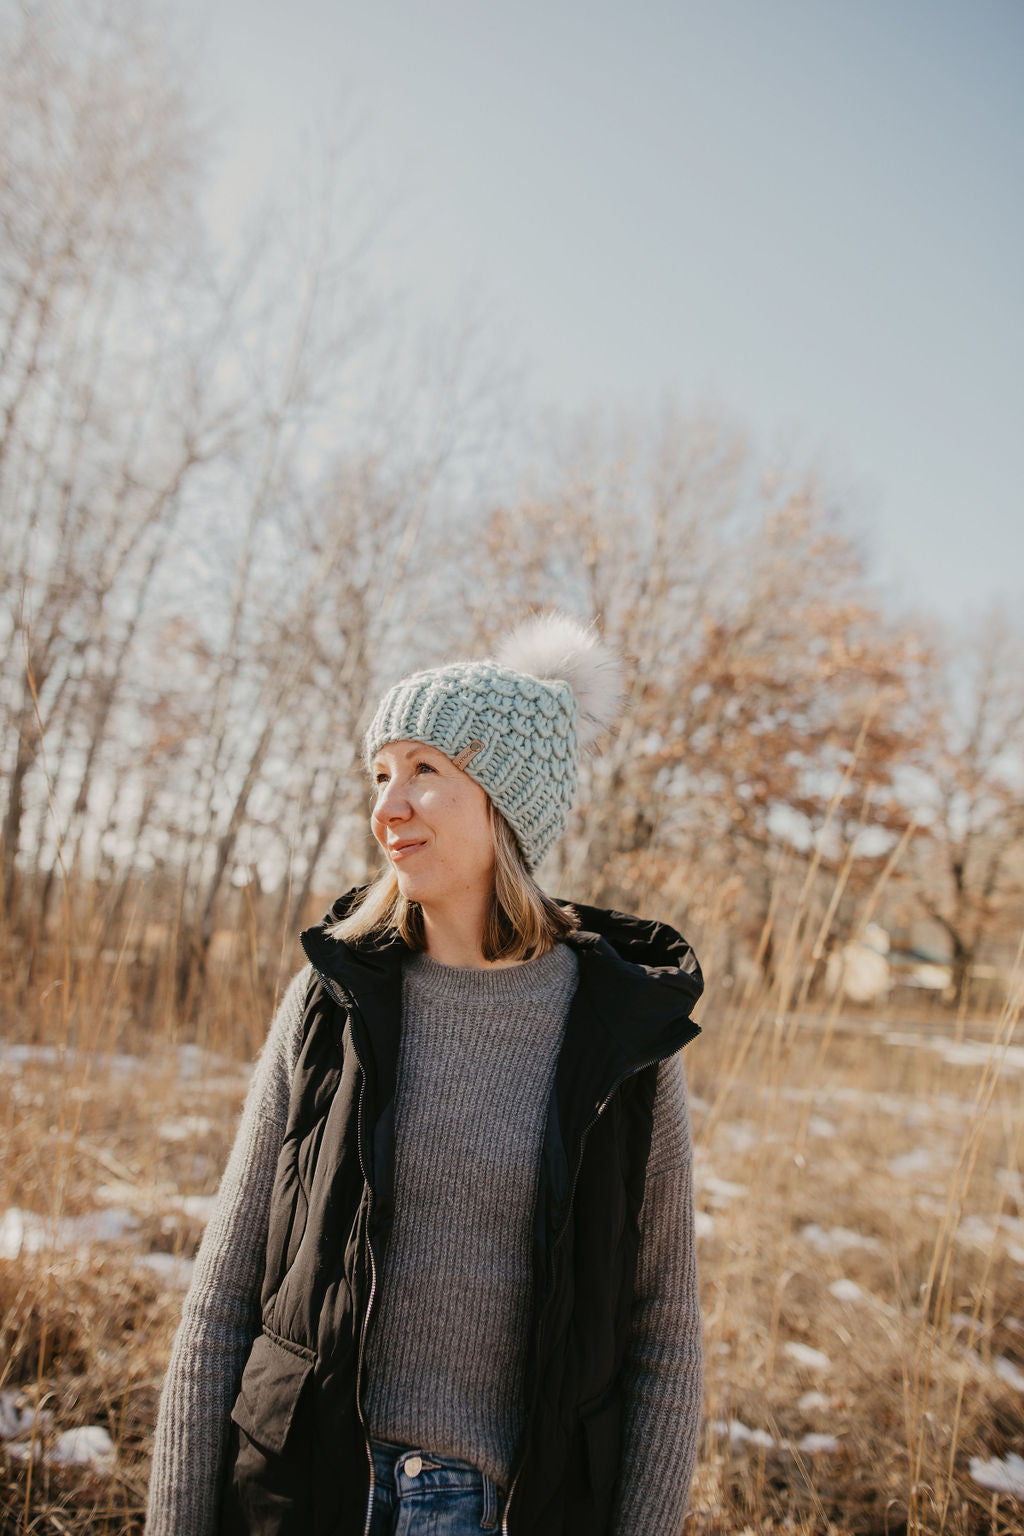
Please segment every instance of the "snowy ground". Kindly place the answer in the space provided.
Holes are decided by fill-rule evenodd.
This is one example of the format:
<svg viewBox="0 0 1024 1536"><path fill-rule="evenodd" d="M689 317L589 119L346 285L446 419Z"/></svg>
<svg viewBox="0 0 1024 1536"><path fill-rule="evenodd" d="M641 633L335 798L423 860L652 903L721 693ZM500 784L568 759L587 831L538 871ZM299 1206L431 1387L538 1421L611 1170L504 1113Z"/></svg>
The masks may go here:
<svg viewBox="0 0 1024 1536"><path fill-rule="evenodd" d="M698 1483L705 1515L732 1489L786 1485L782 1509L800 1502L801 1479L833 1513L859 1499L858 1526L884 1528L904 1508L914 1462L941 1505L952 1464L955 1504L996 1491L1007 1504L1007 1529L1024 1529L1020 1452L1024 1444L1024 1126L1020 1085L1024 1049L991 1045L989 1024L962 1036L847 1018L822 1057L813 1024L782 1067L755 1051L740 1078L723 1088L695 1049L687 1059L696 1141L697 1226L705 1313L707 1432ZM993 1099L985 1116L978 1111L988 1085ZM918 1508L922 1529L931 1529L928 1512Z"/></svg>
<svg viewBox="0 0 1024 1536"><path fill-rule="evenodd" d="M1024 1518L1024 1193L1020 1096L1024 1049L1002 1051L999 1079L983 1123L977 1093L994 1056L979 1028L962 1037L846 1019L822 1056L822 1030L802 1031L784 1063L755 1047L732 1078L722 1074L728 1055L711 1022L686 1057L694 1125L697 1228L706 1332L706 1425L694 1496L695 1528L702 1531L753 1496L807 1513L810 1530L823 1509L836 1532L881 1528L885 1510L905 1509L912 1470L932 1487L953 1466L956 1495L965 1509L989 1510L993 1497ZM0 1381L0 1438L13 1467L27 1463L125 1480L126 1530L134 1530L144 1493L146 1445L170 1337L231 1140L249 1070L191 1045L149 1058L123 1054L91 1057L47 1047L0 1044L0 1093L10 1134L0 1187L0 1281L11 1318L0 1341L11 1355ZM81 1331L55 1312L71 1343L37 1375L27 1289L49 1285L83 1323ZM112 1297L109 1338L102 1335L104 1297ZM128 1403L119 1420L110 1403Z"/></svg>

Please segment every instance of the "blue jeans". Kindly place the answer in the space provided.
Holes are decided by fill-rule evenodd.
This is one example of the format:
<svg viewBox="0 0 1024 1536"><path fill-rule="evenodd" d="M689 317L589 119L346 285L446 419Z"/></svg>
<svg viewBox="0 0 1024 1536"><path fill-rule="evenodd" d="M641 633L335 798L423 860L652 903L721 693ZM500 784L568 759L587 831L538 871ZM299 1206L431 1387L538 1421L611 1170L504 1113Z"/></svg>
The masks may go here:
<svg viewBox="0 0 1024 1536"><path fill-rule="evenodd" d="M503 1494L493 1480L469 1462L407 1446L374 1440L372 1444L375 1478L370 1536L479 1536L480 1531L497 1531L503 1505Z"/></svg>

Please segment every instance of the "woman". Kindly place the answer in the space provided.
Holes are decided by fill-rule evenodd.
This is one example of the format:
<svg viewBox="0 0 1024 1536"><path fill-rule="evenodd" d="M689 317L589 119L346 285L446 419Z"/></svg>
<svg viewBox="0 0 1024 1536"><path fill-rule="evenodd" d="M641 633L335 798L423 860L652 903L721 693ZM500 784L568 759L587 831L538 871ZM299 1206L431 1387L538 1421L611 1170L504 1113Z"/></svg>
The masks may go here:
<svg viewBox="0 0 1024 1536"><path fill-rule="evenodd" d="M389 866L375 883L349 892L301 939L309 962L291 983L261 1054L213 1217L202 1242L160 1403L147 1528L151 1536L262 1533L345 1536L496 1531L533 1536L677 1536L685 1510L698 1435L701 1371L689 1128L680 1048L700 1032L688 1016L703 987L694 952L671 927L546 896L530 874L567 824L581 749L610 721L618 702L617 666L604 644L563 614L525 623L489 661L460 661L404 678L381 701L364 743L373 785L371 827Z"/></svg>

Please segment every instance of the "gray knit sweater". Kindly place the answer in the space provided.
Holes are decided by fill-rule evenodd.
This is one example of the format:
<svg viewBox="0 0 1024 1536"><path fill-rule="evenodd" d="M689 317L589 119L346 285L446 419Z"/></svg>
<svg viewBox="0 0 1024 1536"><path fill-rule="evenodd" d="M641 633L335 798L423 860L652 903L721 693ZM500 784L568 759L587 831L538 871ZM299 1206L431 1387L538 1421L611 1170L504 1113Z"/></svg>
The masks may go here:
<svg viewBox="0 0 1024 1536"><path fill-rule="evenodd" d="M559 943L548 954L518 966L483 969L446 966L423 954L405 962L395 1127L395 1215L368 1340L365 1406L373 1435L463 1457L481 1466L505 1487L523 1417L522 1365L531 1301L530 1229L544 1113L578 966L572 947ZM215 1209L202 1241L161 1397L149 1494L147 1536L214 1536L230 1409L259 1319L258 1305L270 1197L300 1038L308 965L295 976L276 1014L255 1071ZM697 1447L701 1390L701 1350L693 1219L691 1140L681 1057L660 1066L626 1378L626 1432L615 1536L679 1536Z"/></svg>

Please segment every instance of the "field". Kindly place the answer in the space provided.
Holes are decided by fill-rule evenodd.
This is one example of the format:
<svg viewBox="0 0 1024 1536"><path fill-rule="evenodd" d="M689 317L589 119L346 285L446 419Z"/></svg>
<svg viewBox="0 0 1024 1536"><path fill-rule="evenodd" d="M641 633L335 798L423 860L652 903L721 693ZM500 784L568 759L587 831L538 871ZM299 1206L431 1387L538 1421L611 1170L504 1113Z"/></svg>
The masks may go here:
<svg viewBox="0 0 1024 1536"><path fill-rule="evenodd" d="M727 1006L710 991L696 1012L705 1032L686 1052L697 1148L698 1227L706 1345L705 1429L687 1529L694 1532L1005 1533L1024 1530L1024 1053L1012 1010L985 1019L891 1008L877 1013L783 1007L765 991ZM145 1001L123 957L38 964L33 976L13 950L5 958L0 1066L0 1530L44 1533L141 1532L150 1444L159 1388L191 1263L230 1143L252 1056L271 1010L240 956L222 969L200 1020L177 1017L153 980Z"/></svg>

